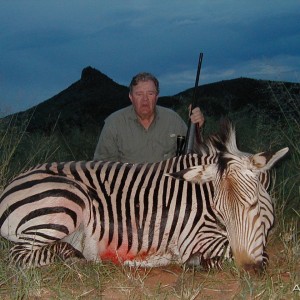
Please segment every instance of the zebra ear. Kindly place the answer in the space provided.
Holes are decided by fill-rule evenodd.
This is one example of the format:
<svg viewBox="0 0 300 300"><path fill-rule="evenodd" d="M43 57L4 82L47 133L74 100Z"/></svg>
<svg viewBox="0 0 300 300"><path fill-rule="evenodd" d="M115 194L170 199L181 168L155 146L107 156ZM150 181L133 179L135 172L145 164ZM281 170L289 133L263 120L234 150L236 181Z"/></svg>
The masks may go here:
<svg viewBox="0 0 300 300"><path fill-rule="evenodd" d="M275 152L277 153L264 152L256 154L251 158L250 165L250 169L255 170L264 171L268 170L281 158L289 151L289 147L287 147Z"/></svg>
<svg viewBox="0 0 300 300"><path fill-rule="evenodd" d="M178 172L172 173L166 173L165 175L176 179L183 180L199 184L202 184L208 181L213 181L216 177L217 170L217 166L214 164L210 164L212 165L197 166L185 169Z"/></svg>

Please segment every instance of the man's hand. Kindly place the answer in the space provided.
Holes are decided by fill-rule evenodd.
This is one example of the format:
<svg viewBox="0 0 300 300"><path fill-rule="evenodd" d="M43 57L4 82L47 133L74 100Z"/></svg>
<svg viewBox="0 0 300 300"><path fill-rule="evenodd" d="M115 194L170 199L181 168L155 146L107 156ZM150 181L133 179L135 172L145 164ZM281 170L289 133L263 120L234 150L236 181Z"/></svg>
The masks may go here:
<svg viewBox="0 0 300 300"><path fill-rule="evenodd" d="M195 107L192 111L190 118L191 118L191 122L195 124L198 124L199 127L202 127L204 123L205 119L204 116L199 107Z"/></svg>

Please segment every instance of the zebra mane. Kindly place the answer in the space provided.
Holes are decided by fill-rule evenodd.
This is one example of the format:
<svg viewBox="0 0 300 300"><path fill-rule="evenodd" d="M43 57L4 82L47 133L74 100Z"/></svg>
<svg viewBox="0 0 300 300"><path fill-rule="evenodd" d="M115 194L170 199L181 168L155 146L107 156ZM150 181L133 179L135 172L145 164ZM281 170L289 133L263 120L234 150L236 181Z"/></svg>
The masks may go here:
<svg viewBox="0 0 300 300"><path fill-rule="evenodd" d="M241 155L245 155L246 153L240 151L237 146L236 139L236 134L235 127L232 123L228 118L224 118L220 120L220 126L219 132L211 135L207 138L205 142L200 143L196 143L195 151L197 154L218 153L222 153L223 155L227 153L236 155L240 156Z"/></svg>

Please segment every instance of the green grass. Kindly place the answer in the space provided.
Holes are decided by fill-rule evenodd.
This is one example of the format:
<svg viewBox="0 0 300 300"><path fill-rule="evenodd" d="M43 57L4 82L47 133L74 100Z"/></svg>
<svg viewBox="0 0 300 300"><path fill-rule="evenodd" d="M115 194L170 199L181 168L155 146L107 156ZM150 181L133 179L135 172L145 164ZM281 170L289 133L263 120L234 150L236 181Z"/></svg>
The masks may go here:
<svg viewBox="0 0 300 300"><path fill-rule="evenodd" d="M7 243L1 239L1 245L0 268L0 299L297 299L297 292L292 292L295 285L299 284L300 276L299 272L300 268L299 257L292 255L295 247L299 247L299 242L294 239L284 240L275 233L278 229L283 234L289 234L290 226L285 233L279 227L271 234L271 241L268 247L270 255L270 264L266 272L259 276L251 276L236 269L233 262L227 262L220 271L214 270L208 272L174 266L155 269L147 269L118 266L108 263L77 262L67 263L58 263L46 267L24 270L20 270L14 267L7 268L6 257L8 250Z"/></svg>

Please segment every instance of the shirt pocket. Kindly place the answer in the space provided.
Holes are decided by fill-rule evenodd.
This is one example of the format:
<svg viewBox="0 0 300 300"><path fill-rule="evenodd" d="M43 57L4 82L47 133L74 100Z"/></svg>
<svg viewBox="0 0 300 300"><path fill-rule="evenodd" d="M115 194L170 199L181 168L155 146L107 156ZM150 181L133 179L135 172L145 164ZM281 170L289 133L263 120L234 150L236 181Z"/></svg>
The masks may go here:
<svg viewBox="0 0 300 300"><path fill-rule="evenodd" d="M177 144L177 135L173 133L168 133L162 137L158 143L160 145L162 154L163 155L162 159L164 160L175 156L176 152Z"/></svg>

